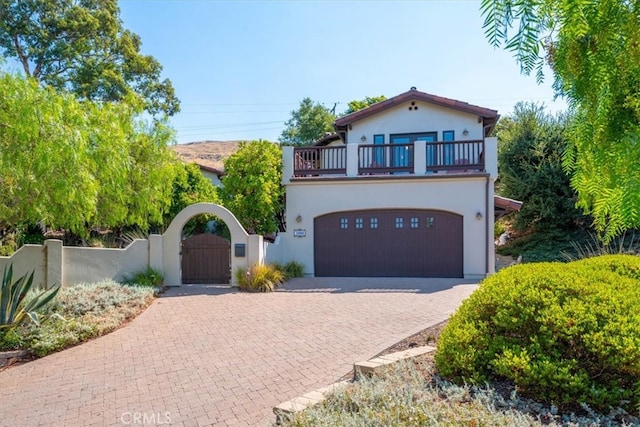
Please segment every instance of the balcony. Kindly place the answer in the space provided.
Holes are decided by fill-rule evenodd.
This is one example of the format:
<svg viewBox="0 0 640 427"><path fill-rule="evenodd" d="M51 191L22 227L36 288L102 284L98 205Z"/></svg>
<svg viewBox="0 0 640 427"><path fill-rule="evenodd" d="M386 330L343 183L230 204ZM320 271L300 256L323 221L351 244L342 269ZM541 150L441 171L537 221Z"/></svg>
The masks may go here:
<svg viewBox="0 0 640 427"><path fill-rule="evenodd" d="M403 144L382 144L376 145L360 144L320 147L283 147L285 180L292 178L322 178L355 177L386 176L390 177L411 175L418 176L439 176L445 174L462 175L472 173L487 173L497 178L497 142L495 138L487 138L483 140L440 142L431 142L419 141Z"/></svg>

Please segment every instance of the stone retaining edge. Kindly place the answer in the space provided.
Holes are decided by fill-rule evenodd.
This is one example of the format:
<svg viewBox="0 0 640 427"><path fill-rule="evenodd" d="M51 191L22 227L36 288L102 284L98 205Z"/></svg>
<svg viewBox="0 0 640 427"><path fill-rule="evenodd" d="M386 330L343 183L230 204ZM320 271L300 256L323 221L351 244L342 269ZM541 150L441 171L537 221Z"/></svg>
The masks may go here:
<svg viewBox="0 0 640 427"><path fill-rule="evenodd" d="M370 375L393 363L423 355L435 351L435 347L429 346L422 346L373 358L366 361L354 363L354 381L341 381L315 390L285 402L281 403L273 408L273 411L276 416L276 425L279 425L284 417L304 410L323 401L328 393L352 383L357 379L359 375Z"/></svg>

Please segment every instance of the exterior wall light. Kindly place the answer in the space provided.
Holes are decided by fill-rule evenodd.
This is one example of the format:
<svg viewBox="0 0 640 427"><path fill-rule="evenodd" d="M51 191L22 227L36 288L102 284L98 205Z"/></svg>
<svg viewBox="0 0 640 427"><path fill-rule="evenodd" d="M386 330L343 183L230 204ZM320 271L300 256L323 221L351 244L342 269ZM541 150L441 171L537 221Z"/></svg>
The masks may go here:
<svg viewBox="0 0 640 427"><path fill-rule="evenodd" d="M478 220L482 220L483 216L482 212L478 211L475 215L475 218Z"/></svg>
<svg viewBox="0 0 640 427"><path fill-rule="evenodd" d="M360 139L363 143L367 140L366 135L365 137L364 133Z"/></svg>
<svg viewBox="0 0 640 427"><path fill-rule="evenodd" d="M468 136L469 132L468 129L465 128L462 132L463 136Z"/></svg>
<svg viewBox="0 0 640 427"><path fill-rule="evenodd" d="M298 214L296 218L295 219L295 220L297 223L301 223L302 222L302 218L300 214Z"/></svg>

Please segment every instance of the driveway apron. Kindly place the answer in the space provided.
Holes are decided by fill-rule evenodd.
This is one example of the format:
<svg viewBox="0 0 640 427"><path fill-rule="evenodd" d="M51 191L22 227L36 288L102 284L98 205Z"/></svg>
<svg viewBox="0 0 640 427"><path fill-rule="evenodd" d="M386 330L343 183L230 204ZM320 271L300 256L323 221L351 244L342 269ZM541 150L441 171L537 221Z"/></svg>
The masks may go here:
<svg viewBox="0 0 640 427"><path fill-rule="evenodd" d="M264 426L274 421L273 406L312 390L332 383L349 371L354 362L367 359L404 338L448 318L476 286L472 281L458 279L301 278L292 280L277 292L262 294L241 293L229 287L208 285L187 285L169 290L131 323L109 335L35 361L0 372L0 426L101 426L105 425Z"/></svg>

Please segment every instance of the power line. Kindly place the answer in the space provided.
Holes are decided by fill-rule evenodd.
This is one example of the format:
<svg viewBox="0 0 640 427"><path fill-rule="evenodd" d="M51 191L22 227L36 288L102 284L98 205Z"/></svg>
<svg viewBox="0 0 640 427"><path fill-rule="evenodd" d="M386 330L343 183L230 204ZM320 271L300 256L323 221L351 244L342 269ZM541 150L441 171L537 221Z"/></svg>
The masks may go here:
<svg viewBox="0 0 640 427"><path fill-rule="evenodd" d="M195 114L236 114L253 113L257 113L288 114L290 113L290 111L274 110L242 110L240 111L194 111L190 112L186 111L182 111L179 113L180 115Z"/></svg>
<svg viewBox="0 0 640 427"><path fill-rule="evenodd" d="M276 121L260 122L238 123L229 124L207 125L190 126L180 127L176 127L176 130L185 130L208 129L221 129L237 127L242 127L263 125L280 123L284 124L284 120L280 120Z"/></svg>
<svg viewBox="0 0 640 427"><path fill-rule="evenodd" d="M184 133L180 133L179 136L184 137L186 136L191 137L200 135L223 134L235 133L250 132L258 131L273 130L281 129L281 127L270 127L266 128L245 129L217 132L206 132Z"/></svg>

